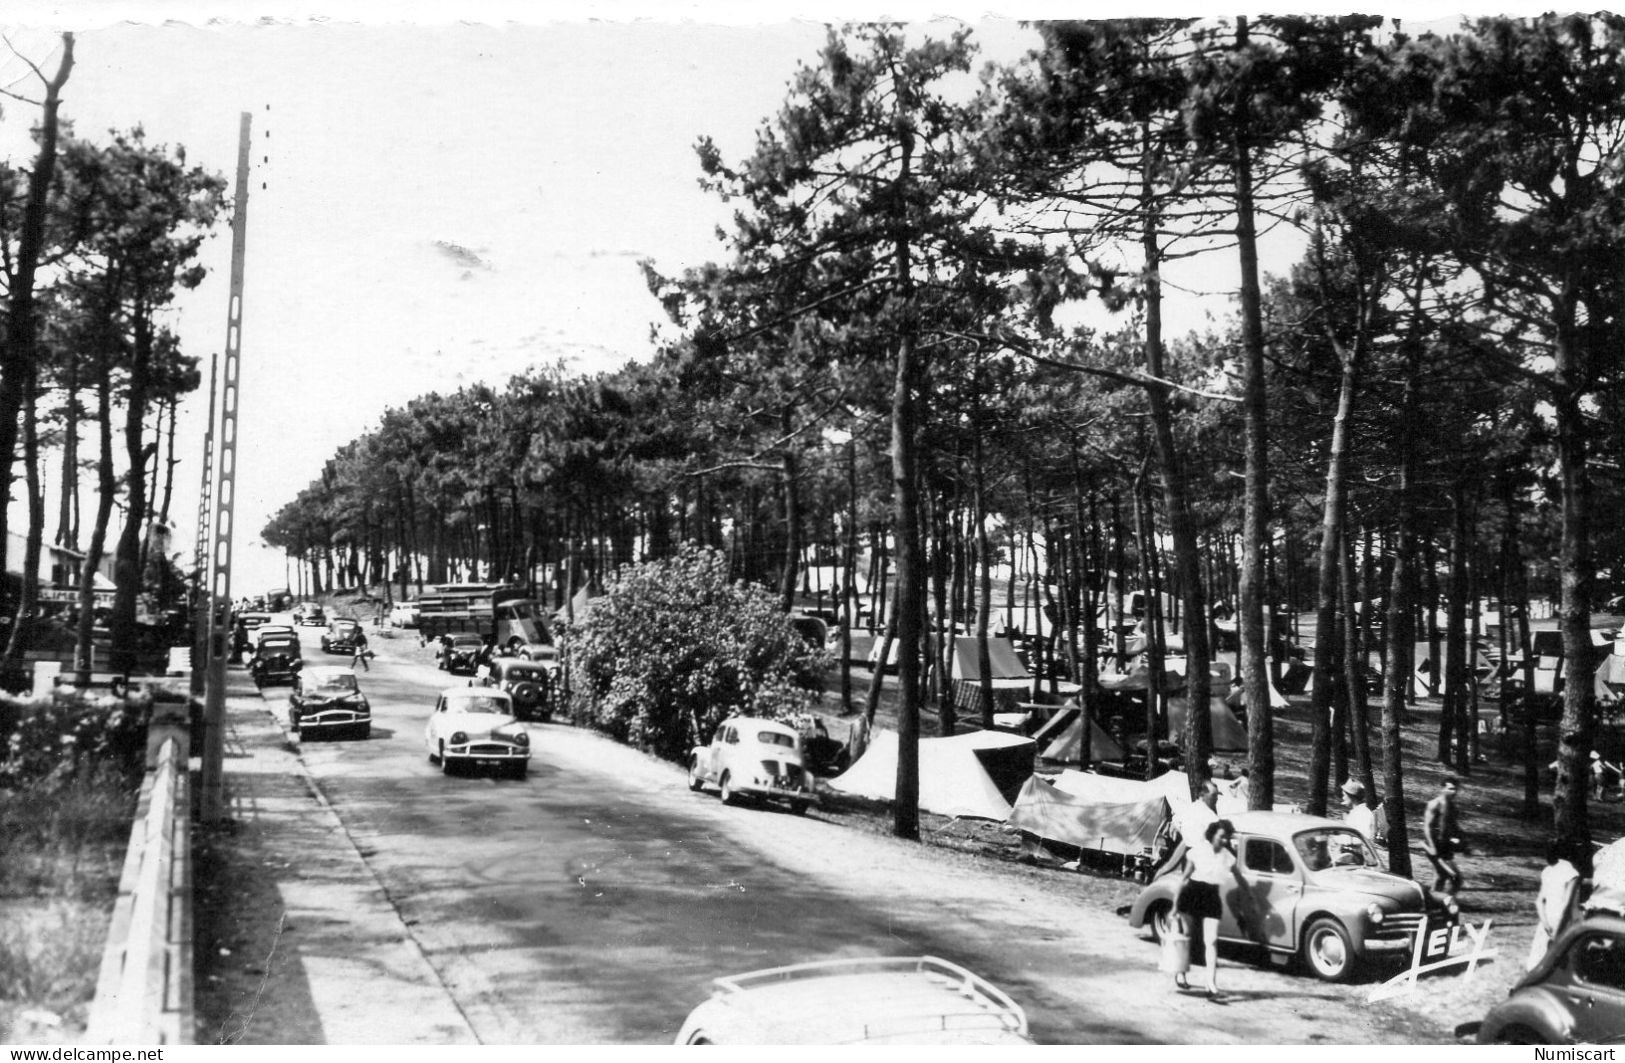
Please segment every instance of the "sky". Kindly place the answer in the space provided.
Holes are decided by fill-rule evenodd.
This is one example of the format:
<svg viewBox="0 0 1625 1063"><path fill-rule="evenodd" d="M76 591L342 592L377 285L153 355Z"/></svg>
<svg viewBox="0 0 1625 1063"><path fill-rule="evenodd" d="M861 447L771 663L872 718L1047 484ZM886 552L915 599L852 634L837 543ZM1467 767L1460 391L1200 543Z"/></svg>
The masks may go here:
<svg viewBox="0 0 1625 1063"><path fill-rule="evenodd" d="M258 543L265 522L314 478L335 450L417 395L483 382L501 386L512 375L561 361L576 374L608 370L651 355L650 328L661 318L638 266L646 258L668 274L723 256L714 234L730 208L699 188L694 142L707 134L734 160L749 152L758 125L779 107L798 63L814 61L828 20L879 15L858 5L782 7L714 2L562 4L460 3L455 8L410 0L393 4L84 0L70 6L13 1L1 16L17 54L52 71L62 28L76 31L75 63L61 112L87 139L141 125L150 143L185 146L187 162L235 179L240 113L252 115L232 589L239 596L287 584L284 558ZM883 13L925 23L944 11L970 23L986 59L1013 60L1038 41L1017 19L1110 14L1045 2L956 9L950 4L891 3ZM178 301L166 323L204 366L225 343L231 237L224 223L204 250L207 280ZM190 564L208 398L201 391L183 408L175 501L177 544ZM8 98L0 115L0 151L24 164L35 110ZM0 88L37 96L28 63L0 49Z"/></svg>

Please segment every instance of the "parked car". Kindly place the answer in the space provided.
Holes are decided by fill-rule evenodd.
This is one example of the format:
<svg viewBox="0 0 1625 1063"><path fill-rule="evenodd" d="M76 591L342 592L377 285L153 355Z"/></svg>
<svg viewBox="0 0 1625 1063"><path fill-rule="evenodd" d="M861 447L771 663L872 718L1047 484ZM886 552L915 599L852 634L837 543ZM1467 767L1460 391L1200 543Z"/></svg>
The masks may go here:
<svg viewBox="0 0 1625 1063"><path fill-rule="evenodd" d="M694 747L689 760L689 788L698 792L708 785L717 785L723 804L736 804L743 796L787 801L792 811L800 815L818 800L813 775L804 767L801 738L797 730L773 720L733 716L719 725L709 745Z"/></svg>
<svg viewBox="0 0 1625 1063"><path fill-rule="evenodd" d="M529 731L516 719L513 699L505 692L487 687L450 687L441 692L425 728L425 744L430 762L439 764L445 773L450 774L455 764L485 765L505 770L519 778L526 776L531 750Z"/></svg>
<svg viewBox="0 0 1625 1063"><path fill-rule="evenodd" d="M439 668L453 674L475 674L484 643L480 636L471 634L455 634L447 636L442 636L440 649L437 653Z"/></svg>
<svg viewBox="0 0 1625 1063"><path fill-rule="evenodd" d="M417 628L419 624L419 606L414 602L400 602L393 605L388 615L388 621L390 626L398 628Z"/></svg>
<svg viewBox="0 0 1625 1063"><path fill-rule="evenodd" d="M274 635L259 640L249 665L252 678L258 687L284 682L292 683L302 666L300 647L296 638Z"/></svg>
<svg viewBox="0 0 1625 1063"><path fill-rule="evenodd" d="M961 966L932 956L859 958L817 962L760 970L713 981L713 995L694 1009L680 1028L676 1045L829 1045L836 1044L955 1045L1031 1044L1025 1011L1000 989Z"/></svg>
<svg viewBox="0 0 1625 1063"><path fill-rule="evenodd" d="M499 688L509 694L514 702L516 716L525 720L540 718L544 722L551 720L554 669L539 662L516 658L498 658L493 660L484 682L484 686Z"/></svg>
<svg viewBox="0 0 1625 1063"><path fill-rule="evenodd" d="M238 614L237 622L248 630L251 634L264 624L272 623L274 618L270 613L259 611L245 611Z"/></svg>
<svg viewBox="0 0 1625 1063"><path fill-rule="evenodd" d="M1325 981L1346 981L1363 961L1381 954L1410 957L1417 933L1425 934L1424 963L1440 959L1449 951L1449 934L1434 933L1458 920L1454 900L1437 898L1418 882L1384 871L1375 850L1363 835L1339 821L1294 813L1260 811L1228 816L1235 829L1236 866L1241 882L1221 889L1223 909L1219 940L1268 948L1269 952L1299 956L1311 972ZM1178 876L1170 868L1144 888L1131 909L1130 926L1149 926L1158 940L1168 930Z"/></svg>
<svg viewBox="0 0 1625 1063"><path fill-rule="evenodd" d="M321 637L321 648L326 653L353 653L357 640L364 635L359 621L347 618L333 618L330 623L328 629Z"/></svg>
<svg viewBox="0 0 1625 1063"><path fill-rule="evenodd" d="M370 736L370 705L365 695L360 691L356 675L348 668L329 666L317 666L300 672L296 679L293 692L290 696L289 725L295 735L346 733L364 739Z"/></svg>
<svg viewBox="0 0 1625 1063"><path fill-rule="evenodd" d="M296 643L300 642L298 631L294 626L284 624L266 623L254 629L252 633L256 646L262 641L269 637L293 639Z"/></svg>
<svg viewBox="0 0 1625 1063"><path fill-rule="evenodd" d="M299 607L294 613L293 617L295 625L308 626L326 626L327 618L323 607L316 603L308 603Z"/></svg>
<svg viewBox="0 0 1625 1063"><path fill-rule="evenodd" d="M1573 923L1562 932L1542 960L1514 985L1507 999L1492 1007L1478 1029L1477 1040L1487 1044L1519 1044L1616 1043L1625 1038L1625 919L1613 913L1597 913Z"/></svg>

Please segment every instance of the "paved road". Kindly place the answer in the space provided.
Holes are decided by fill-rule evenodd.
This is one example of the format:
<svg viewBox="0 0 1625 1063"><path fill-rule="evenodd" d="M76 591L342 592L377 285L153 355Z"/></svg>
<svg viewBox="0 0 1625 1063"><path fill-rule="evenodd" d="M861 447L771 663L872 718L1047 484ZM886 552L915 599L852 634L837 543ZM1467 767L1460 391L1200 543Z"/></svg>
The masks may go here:
<svg viewBox="0 0 1625 1063"><path fill-rule="evenodd" d="M668 1043L688 1010L707 995L710 978L764 966L841 956L933 953L964 963L998 983L1027 1007L1036 1039L1046 1042L1407 1042L1440 1035L1385 1008L1365 1008L1360 989L1325 986L1300 976L1245 966L1224 972L1234 994L1228 1007L1174 994L1153 968L1155 950L1115 917L1071 893L1088 888L1087 877L999 875L954 854L921 855L916 847L772 809L722 807L713 795L690 794L679 770L565 725L533 725L535 753L527 780L444 774L425 759L421 733L434 693L449 680L393 641L374 640L381 657L362 679L375 713L370 741L306 741L301 755L371 870L480 1040L490 1043ZM284 708L285 687L266 691L268 708Z"/></svg>

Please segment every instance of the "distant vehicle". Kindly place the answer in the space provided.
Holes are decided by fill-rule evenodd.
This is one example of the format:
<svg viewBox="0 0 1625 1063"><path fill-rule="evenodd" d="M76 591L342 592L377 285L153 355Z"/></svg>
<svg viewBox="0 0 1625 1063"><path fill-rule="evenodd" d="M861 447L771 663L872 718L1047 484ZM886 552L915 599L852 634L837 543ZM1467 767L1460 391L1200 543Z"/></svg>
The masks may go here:
<svg viewBox="0 0 1625 1063"><path fill-rule="evenodd" d="M1031 1045L1025 1011L1000 989L957 964L931 956L859 958L817 962L761 970L714 980L713 995L690 1012L674 1043L681 1045L822 1045L847 1044L940 1045Z"/></svg>
<svg viewBox="0 0 1625 1063"><path fill-rule="evenodd" d="M747 717L731 717L718 726L710 745L693 747L689 762L689 789L698 792L708 785L717 785L723 804L735 805L744 796L785 801L795 814L803 814L817 800L815 779L803 765L801 735L794 729L778 721Z"/></svg>
<svg viewBox="0 0 1625 1063"><path fill-rule="evenodd" d="M262 611L245 611L238 614L237 621L252 633L259 627L264 624L272 623L274 619L270 613Z"/></svg>
<svg viewBox="0 0 1625 1063"><path fill-rule="evenodd" d="M353 653L357 642L364 634L359 621L347 618L335 618L330 621L327 631L321 636L321 648L326 653Z"/></svg>
<svg viewBox="0 0 1625 1063"><path fill-rule="evenodd" d="M496 583L438 584L417 599L419 630L430 639L446 634L494 635L498 648L511 655L526 655L540 660L555 644L539 606L520 586Z"/></svg>
<svg viewBox="0 0 1625 1063"><path fill-rule="evenodd" d="M438 763L446 774L450 774L455 764L482 765L502 769L519 778L525 778L531 753L529 733L516 717L512 698L506 692L486 687L450 687L441 692L425 729L425 745L430 763Z"/></svg>
<svg viewBox="0 0 1625 1063"><path fill-rule="evenodd" d="M1236 866L1249 897L1243 900L1241 887L1232 884L1221 889L1223 908L1219 940L1266 947L1273 953L1298 954L1312 973L1324 981L1346 981L1362 961L1379 954L1409 955L1418 934L1425 935L1424 963L1442 959L1449 949L1449 933L1435 933L1457 922L1455 903L1434 898L1419 882L1384 871L1375 851L1364 837L1341 821L1286 812L1252 811L1227 817L1235 827ZM1178 876L1168 872L1145 886L1130 911L1131 927L1149 926L1158 940L1168 932ZM1237 915L1238 902L1251 917L1245 929ZM1254 935L1261 926L1264 940Z"/></svg>
<svg viewBox="0 0 1625 1063"><path fill-rule="evenodd" d="M479 656L483 646L483 641L480 636L469 634L442 636L440 649L437 653L439 668L452 674L474 674L477 669Z"/></svg>
<svg viewBox="0 0 1625 1063"><path fill-rule="evenodd" d="M1513 987L1507 999L1491 1008L1479 1028L1477 1041L1487 1044L1535 1044L1618 1043L1625 1035L1625 918L1612 914L1591 914L1564 929L1542 960Z"/></svg>
<svg viewBox="0 0 1625 1063"><path fill-rule="evenodd" d="M308 603L297 608L293 617L295 625L312 626L325 626L328 621L322 605L315 603Z"/></svg>
<svg viewBox="0 0 1625 1063"><path fill-rule="evenodd" d="M370 703L360 690L356 675L347 667L319 666L301 671L296 680L294 690L290 698L289 718L290 730L296 735L347 733L363 739L370 737Z"/></svg>
<svg viewBox="0 0 1625 1063"><path fill-rule="evenodd" d="M283 635L273 635L259 640L249 666L252 678L258 687L284 682L292 683L303 664L298 639Z"/></svg>
<svg viewBox="0 0 1625 1063"><path fill-rule="evenodd" d="M389 623L391 627L412 629L419 627L419 606L414 602L399 602L392 607L389 616Z"/></svg>
<svg viewBox="0 0 1625 1063"><path fill-rule="evenodd" d="M292 605L294 597L287 587L270 591L264 598L265 608L273 612L282 611Z"/></svg>
<svg viewBox="0 0 1625 1063"><path fill-rule="evenodd" d="M265 623L252 630L255 645L269 637L292 638L296 643L300 640L298 632L294 626L285 624Z"/></svg>
<svg viewBox="0 0 1625 1063"><path fill-rule="evenodd" d="M554 678L554 669L540 662L511 658L498 658L493 661L484 682L485 686L498 688L508 693L513 698L516 716L523 720L539 719L545 722L550 720L553 708L552 701Z"/></svg>

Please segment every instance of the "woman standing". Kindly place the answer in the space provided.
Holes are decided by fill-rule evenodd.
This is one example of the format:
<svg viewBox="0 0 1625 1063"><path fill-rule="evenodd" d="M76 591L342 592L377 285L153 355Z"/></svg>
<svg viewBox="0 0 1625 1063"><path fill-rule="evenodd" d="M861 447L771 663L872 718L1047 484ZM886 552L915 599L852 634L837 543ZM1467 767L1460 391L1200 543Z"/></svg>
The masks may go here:
<svg viewBox="0 0 1625 1063"><path fill-rule="evenodd" d="M1549 843L1546 856L1547 866L1540 875L1540 884L1536 902L1537 924L1526 962L1527 969L1533 969L1544 957L1551 944L1567 925L1578 908L1580 876L1573 863L1566 858L1566 847L1560 842Z"/></svg>
<svg viewBox="0 0 1625 1063"><path fill-rule="evenodd" d="M1175 909L1192 928L1193 937L1196 927L1200 928L1208 973L1206 993L1211 1000L1219 997L1217 982L1218 958L1217 951L1219 927L1223 913L1221 887L1234 880L1236 859L1231 846L1234 830L1229 820L1219 819L1205 827L1203 839L1191 845L1181 873L1183 878L1176 894ZM1176 975L1176 983L1182 988L1190 988L1182 975Z"/></svg>

